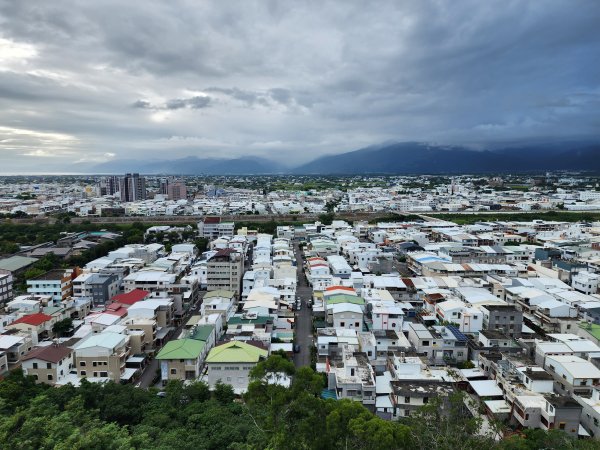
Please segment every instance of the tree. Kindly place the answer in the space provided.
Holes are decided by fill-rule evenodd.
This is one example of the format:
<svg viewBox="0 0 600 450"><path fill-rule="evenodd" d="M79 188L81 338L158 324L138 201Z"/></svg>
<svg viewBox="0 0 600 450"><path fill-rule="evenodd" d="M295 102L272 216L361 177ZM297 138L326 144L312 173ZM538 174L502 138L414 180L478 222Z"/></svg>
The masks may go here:
<svg viewBox="0 0 600 450"><path fill-rule="evenodd" d="M232 402L235 398L235 393L231 385L225 384L220 381L218 381L215 386L213 393L215 399L222 404L227 404Z"/></svg>
<svg viewBox="0 0 600 450"><path fill-rule="evenodd" d="M52 332L58 337L61 337L66 333L72 330L73 328L73 320L70 318L66 318L62 320L55 323L52 328Z"/></svg>

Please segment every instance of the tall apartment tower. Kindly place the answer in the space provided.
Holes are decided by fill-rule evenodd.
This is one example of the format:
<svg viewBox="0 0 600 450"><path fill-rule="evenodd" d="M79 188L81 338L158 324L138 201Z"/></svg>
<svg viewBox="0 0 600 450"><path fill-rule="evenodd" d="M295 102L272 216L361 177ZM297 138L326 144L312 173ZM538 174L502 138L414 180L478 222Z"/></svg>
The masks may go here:
<svg viewBox="0 0 600 450"><path fill-rule="evenodd" d="M187 189L184 180L173 180L169 182L167 190L169 200L185 200L187 197Z"/></svg>
<svg viewBox="0 0 600 450"><path fill-rule="evenodd" d="M99 183L100 193L101 196L108 195L113 195L119 191L120 187L119 182L119 178L116 176L108 176L102 178Z"/></svg>
<svg viewBox="0 0 600 450"><path fill-rule="evenodd" d="M119 189L122 202L131 202L146 199L146 192L145 177L140 177L139 173L129 173L120 179L119 186L120 184L120 189Z"/></svg>

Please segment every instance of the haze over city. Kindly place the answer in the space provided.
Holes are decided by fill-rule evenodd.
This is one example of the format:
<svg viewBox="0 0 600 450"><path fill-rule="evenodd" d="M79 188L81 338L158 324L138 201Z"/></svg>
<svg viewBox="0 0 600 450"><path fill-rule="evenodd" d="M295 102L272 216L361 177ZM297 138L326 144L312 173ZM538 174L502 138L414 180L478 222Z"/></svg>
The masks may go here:
<svg viewBox="0 0 600 450"><path fill-rule="evenodd" d="M229 158L252 156L265 158L287 167L305 163L324 154L336 154L383 143L412 141L484 149L543 142L594 141L598 136L600 108L600 31L600 3L592 1L380 2L367 8L363 2L259 2L130 1L126 2L6 1L0 3L0 171L4 173L93 172L96 165L124 159Z"/></svg>

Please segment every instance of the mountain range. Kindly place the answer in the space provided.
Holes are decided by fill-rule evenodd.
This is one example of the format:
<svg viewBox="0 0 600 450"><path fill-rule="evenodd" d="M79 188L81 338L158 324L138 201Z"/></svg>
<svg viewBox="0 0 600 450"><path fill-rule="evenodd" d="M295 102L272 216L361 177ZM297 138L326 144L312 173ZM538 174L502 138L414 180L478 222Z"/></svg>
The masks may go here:
<svg viewBox="0 0 600 450"><path fill-rule="evenodd" d="M531 172L561 170L582 170L600 172L600 143L569 143L533 144L516 147L476 150L458 146L440 146L416 142L406 142L379 145L339 154L322 156L307 163L293 167L286 167L269 159L254 157L243 157L234 159L189 157L172 160L116 160L94 166L88 169L91 173L121 173L133 171L146 174L213 175L290 174L347 175L360 174L413 174Z"/></svg>

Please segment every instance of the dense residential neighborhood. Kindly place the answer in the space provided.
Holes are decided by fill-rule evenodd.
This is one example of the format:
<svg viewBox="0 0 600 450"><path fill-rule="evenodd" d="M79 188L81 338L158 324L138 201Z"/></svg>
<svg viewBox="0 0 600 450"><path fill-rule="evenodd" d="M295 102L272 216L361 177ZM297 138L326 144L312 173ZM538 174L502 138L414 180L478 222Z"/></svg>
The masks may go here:
<svg viewBox="0 0 600 450"><path fill-rule="evenodd" d="M230 384L235 395L247 394L254 369L274 355L283 355L299 367L309 365L325 379L320 397L357 402L384 420L406 420L434 400L443 410L458 393L470 414L484 423L503 423L495 438L523 429L556 430L584 439L600 439L600 223L548 221L481 221L466 225L434 218L380 223L336 221L277 226L273 235L208 218L201 219L183 243L166 245L151 237L157 227L145 229L146 243L125 244L79 267L67 265L38 274L18 288L13 281L37 259L15 255L2 258L2 312L0 316L0 370L5 373L18 368L39 383L57 386L112 382L162 390L171 382L204 383L211 389ZM116 239L118 232L64 234L62 248L76 248L79 242ZM291 376L276 371L266 382L290 386ZM178 226L161 226L162 234L179 233ZM199 249L194 243L197 238L206 238L206 249Z"/></svg>

